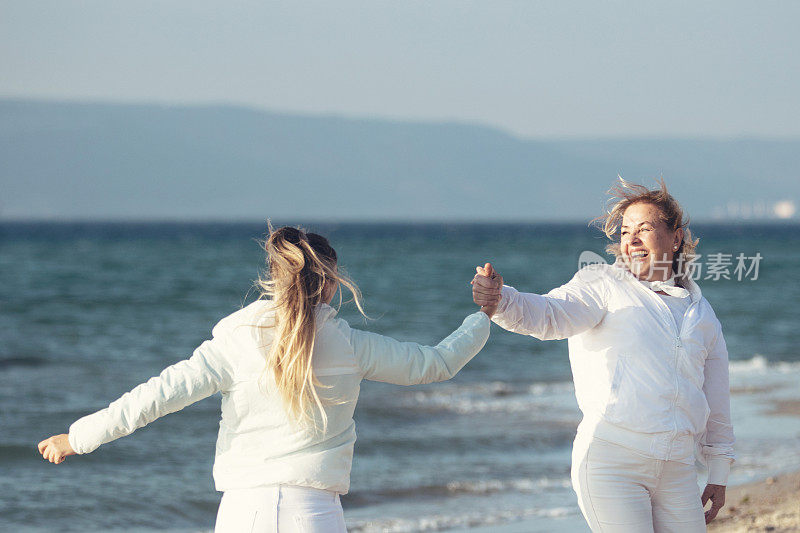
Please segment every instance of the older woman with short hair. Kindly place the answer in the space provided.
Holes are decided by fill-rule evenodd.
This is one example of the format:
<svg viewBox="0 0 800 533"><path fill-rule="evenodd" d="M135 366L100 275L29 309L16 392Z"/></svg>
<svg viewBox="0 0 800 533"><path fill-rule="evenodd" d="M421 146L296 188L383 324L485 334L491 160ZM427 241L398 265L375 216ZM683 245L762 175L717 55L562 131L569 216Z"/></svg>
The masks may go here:
<svg viewBox="0 0 800 533"><path fill-rule="evenodd" d="M693 241L681 208L661 180L659 189L653 190L621 180L613 190L613 208L596 219L612 242L606 249L617 257L614 264L591 264L580 269L569 282L543 295L519 292L506 284L490 263L480 268L473 281L474 302L494 312L492 320L505 329L544 340L567 339L577 401L583 414L574 443L571 477L581 511L593 532L700 532L716 515L725 502L725 487L733 454L734 437L730 417L728 355L720 323L689 270L698 240ZM695 455L708 466L708 483L701 496L697 482ZM703 508L709 499L713 506L704 514Z"/></svg>

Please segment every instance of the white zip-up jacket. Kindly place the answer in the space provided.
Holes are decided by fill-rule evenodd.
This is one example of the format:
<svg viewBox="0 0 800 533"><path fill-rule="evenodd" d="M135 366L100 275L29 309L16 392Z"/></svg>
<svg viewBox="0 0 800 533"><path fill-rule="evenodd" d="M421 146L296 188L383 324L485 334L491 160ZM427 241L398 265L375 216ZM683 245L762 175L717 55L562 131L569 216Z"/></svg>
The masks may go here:
<svg viewBox="0 0 800 533"><path fill-rule="evenodd" d="M78 420L70 426L68 438L71 446L79 454L89 453L101 445L126 435L162 416L176 411L217 392L222 392L222 410L213 470L216 489L220 491L274 484L307 486L343 493L348 493L353 451L356 435L353 415L362 379L406 385L448 380L482 349L489 336L490 321L483 312L468 315L460 327L437 345L429 347L351 328L344 320L335 318L336 310L323 303L316 310L316 335L312 361L314 374L323 385L317 389L321 397L333 400L325 405L328 423L325 430L296 425L289 419L270 373L259 383L265 367L265 352L271 340L273 314L268 301L258 300L221 320L212 330L213 338L202 343L189 359L176 363L119 398L106 408Z"/></svg>
<svg viewBox="0 0 800 533"><path fill-rule="evenodd" d="M733 454L734 437L730 416L728 354L720 323L697 284L691 280L686 283L691 300L679 329L669 308L659 295L644 285L619 260L612 265L602 264L589 265L579 270L569 282L543 295L519 292L510 286L503 286L501 302L492 320L505 329L544 340L567 339L577 401L584 417L578 429L572 460L580 460L593 436L635 449L655 458L694 464L695 455L708 465L709 483L726 485Z"/></svg>

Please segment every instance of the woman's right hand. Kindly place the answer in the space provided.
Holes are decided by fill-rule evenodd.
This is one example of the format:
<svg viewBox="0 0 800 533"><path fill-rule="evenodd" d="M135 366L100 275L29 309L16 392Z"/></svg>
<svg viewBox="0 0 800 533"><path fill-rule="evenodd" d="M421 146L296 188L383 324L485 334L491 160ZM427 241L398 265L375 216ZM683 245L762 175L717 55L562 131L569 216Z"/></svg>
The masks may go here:
<svg viewBox="0 0 800 533"><path fill-rule="evenodd" d="M67 456L75 455L76 453L71 446L68 439L68 434L60 434L49 437L38 444L38 449L44 459L56 464L63 462Z"/></svg>
<svg viewBox="0 0 800 533"><path fill-rule="evenodd" d="M490 319L496 311L501 299L501 290L503 286L503 278L494 269L491 263L486 263L484 267L476 266L476 274L471 282L473 290L473 300Z"/></svg>

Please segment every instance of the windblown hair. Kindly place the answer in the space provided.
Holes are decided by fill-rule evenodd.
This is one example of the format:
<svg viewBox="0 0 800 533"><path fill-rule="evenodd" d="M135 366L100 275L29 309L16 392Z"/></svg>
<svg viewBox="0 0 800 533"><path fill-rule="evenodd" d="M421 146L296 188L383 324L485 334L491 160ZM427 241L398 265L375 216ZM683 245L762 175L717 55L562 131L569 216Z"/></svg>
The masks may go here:
<svg viewBox="0 0 800 533"><path fill-rule="evenodd" d="M627 208L638 203L652 204L658 208L661 219L670 230L684 229L683 239L673 257L672 268L675 275L676 284L686 287L686 280L692 276L692 261L697 257L695 251L700 239L693 240L688 217L684 218L683 208L668 191L663 178L658 179L659 188L651 190L642 185L631 183L618 176L618 183L606 192L610 195L604 214L591 220L589 224L601 229L612 242L606 246L606 252L613 255L618 259L621 255L621 228L623 216Z"/></svg>
<svg viewBox="0 0 800 533"><path fill-rule="evenodd" d="M323 293L327 284L337 283L349 290L358 309L365 316L361 302L361 294L355 283L337 269L337 255L325 237L293 227L272 228L270 223L268 240L261 243L267 253L268 267L268 279L261 275L255 283L262 297L271 300L275 318L271 326L272 339L266 358L265 373L271 370L278 391L284 402L290 418L299 423L311 423L324 429L327 425L327 417L322 406L329 401L321 399L317 389L322 386L314 375L312 364L316 330L315 307L323 302ZM339 290L339 306L343 299ZM319 413L319 421L315 412Z"/></svg>

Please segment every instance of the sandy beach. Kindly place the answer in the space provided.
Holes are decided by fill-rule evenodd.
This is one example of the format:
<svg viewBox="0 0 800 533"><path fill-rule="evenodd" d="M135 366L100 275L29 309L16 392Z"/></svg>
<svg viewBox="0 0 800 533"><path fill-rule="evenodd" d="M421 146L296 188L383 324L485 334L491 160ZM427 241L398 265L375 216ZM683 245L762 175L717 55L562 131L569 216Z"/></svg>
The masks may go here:
<svg viewBox="0 0 800 533"><path fill-rule="evenodd" d="M726 504L717 517L709 526L708 531L723 533L766 532L800 532L800 471L768 478L764 480L730 488L726 498Z"/></svg>
<svg viewBox="0 0 800 533"><path fill-rule="evenodd" d="M730 487L726 497L726 504L717 517L709 526L708 531L730 533L763 531L778 532L800 532L800 470L787 472L749 483ZM800 414L800 401L794 398L774 399L764 413L770 417L782 417L797 418ZM769 389L757 387L745 386L743 387L732 387L731 392L735 394L765 394Z"/></svg>

